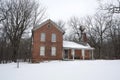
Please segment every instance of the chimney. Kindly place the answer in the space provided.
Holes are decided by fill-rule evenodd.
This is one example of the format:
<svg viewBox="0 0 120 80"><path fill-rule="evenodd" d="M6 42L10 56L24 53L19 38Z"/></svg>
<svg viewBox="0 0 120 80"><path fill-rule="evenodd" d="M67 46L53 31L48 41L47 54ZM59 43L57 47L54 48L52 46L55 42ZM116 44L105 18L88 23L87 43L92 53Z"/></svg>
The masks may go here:
<svg viewBox="0 0 120 80"><path fill-rule="evenodd" d="M88 39L87 38L86 33L82 33L82 36L81 41L86 44Z"/></svg>

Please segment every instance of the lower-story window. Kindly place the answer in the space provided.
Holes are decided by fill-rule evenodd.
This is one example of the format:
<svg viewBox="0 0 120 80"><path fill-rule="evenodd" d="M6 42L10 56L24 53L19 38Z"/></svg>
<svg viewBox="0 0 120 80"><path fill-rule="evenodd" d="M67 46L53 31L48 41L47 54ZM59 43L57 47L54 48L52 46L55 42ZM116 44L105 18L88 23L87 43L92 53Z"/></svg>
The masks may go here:
<svg viewBox="0 0 120 80"><path fill-rule="evenodd" d="M52 56L56 56L56 47L51 47L51 54Z"/></svg>
<svg viewBox="0 0 120 80"><path fill-rule="evenodd" d="M40 56L44 56L45 54L45 46L41 46L40 49Z"/></svg>

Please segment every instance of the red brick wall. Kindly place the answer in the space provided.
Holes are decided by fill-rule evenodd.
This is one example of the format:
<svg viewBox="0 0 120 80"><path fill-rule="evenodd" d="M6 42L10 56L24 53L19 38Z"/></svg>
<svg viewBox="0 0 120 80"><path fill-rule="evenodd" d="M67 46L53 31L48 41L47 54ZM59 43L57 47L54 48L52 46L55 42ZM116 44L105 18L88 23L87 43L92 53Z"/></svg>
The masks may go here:
<svg viewBox="0 0 120 80"><path fill-rule="evenodd" d="M81 51L82 50L75 50L75 58L77 59L81 59L82 56Z"/></svg>
<svg viewBox="0 0 120 80"><path fill-rule="evenodd" d="M90 59L90 50L85 50L85 59Z"/></svg>
<svg viewBox="0 0 120 80"><path fill-rule="evenodd" d="M62 53L63 39L63 33L59 30L52 24L50 23L48 23L44 25L38 29L33 32L33 50L32 54L33 58L33 62L38 62L42 60L49 60L58 59L62 59ZM45 46L45 56L40 56L40 46ZM40 41L41 33L45 33L46 34L46 38L45 36L46 39L45 42L42 42ZM51 53L51 48L52 46L56 47L56 56L52 56ZM55 33L56 35L56 42L52 42L51 39L52 33ZM50 27L47 26L50 25Z"/></svg>
<svg viewBox="0 0 120 80"><path fill-rule="evenodd" d="M82 50L75 50L75 59L83 59L82 54ZM90 59L90 51L89 50L85 50L85 59ZM69 53L69 58L72 59L71 50L70 48Z"/></svg>

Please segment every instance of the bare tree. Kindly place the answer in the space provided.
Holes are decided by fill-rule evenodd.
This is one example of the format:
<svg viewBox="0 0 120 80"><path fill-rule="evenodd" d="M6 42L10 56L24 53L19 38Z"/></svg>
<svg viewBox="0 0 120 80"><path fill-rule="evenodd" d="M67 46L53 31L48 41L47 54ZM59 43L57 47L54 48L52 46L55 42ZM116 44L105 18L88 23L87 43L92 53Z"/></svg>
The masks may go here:
<svg viewBox="0 0 120 80"><path fill-rule="evenodd" d="M96 53L100 54L96 57L101 58L103 57L101 56L105 56L101 53L103 53L103 48L104 50L103 45L104 43L107 39L107 31L109 28L109 26L107 26L109 21L109 18L108 20L109 17L106 17L105 14L100 14L102 13L98 14L98 13L93 16L95 17L90 17L90 16L86 18L86 19L85 23L86 21L85 25L87 28L87 32L89 36L89 43L95 47L98 52Z"/></svg>
<svg viewBox="0 0 120 80"><path fill-rule="evenodd" d="M66 33L67 27L66 29L65 22L63 20L59 20L55 23L64 31L63 39L65 40L67 38Z"/></svg>
<svg viewBox="0 0 120 80"><path fill-rule="evenodd" d="M18 52L20 41L24 33L34 25L43 19L45 13L45 9L44 8L40 8L38 2L37 2L33 0L4 0L6 1L2 0L1 0L0 9L0 14L1 18L0 18L1 20L2 18L1 23L0 25L4 27L6 35L7 35L10 41L13 52L12 56L12 60L16 62L17 56L19 56ZM41 12L38 12L38 8L39 10Z"/></svg>
<svg viewBox="0 0 120 80"><path fill-rule="evenodd" d="M65 31L66 30L65 27L65 22L61 20L58 20L56 23L57 25Z"/></svg>
<svg viewBox="0 0 120 80"><path fill-rule="evenodd" d="M120 38L119 34L120 36L120 27L119 22L120 24L119 20L120 8L120 0L115 0L116 3L110 2L109 2L105 4L100 5L100 10L103 12L108 12L106 14L110 16L109 20L108 21L108 25L106 26L109 26L108 36L107 41L108 39L108 44L112 46L112 49L107 50L110 51L111 55L112 53L112 58L114 55L114 58L120 58L120 49L119 51L120 47L119 48L120 44L120 41L119 36Z"/></svg>
<svg viewBox="0 0 120 80"><path fill-rule="evenodd" d="M85 30L85 26L83 26L83 24L80 20L80 19L76 17L73 17L69 20L68 25L72 27L72 32L71 36L73 36L73 40L79 42L82 40L82 35Z"/></svg>
<svg viewBox="0 0 120 80"><path fill-rule="evenodd" d="M114 57L116 58L120 58L120 21L118 16L114 19L112 19L112 21L110 25L109 32L108 36L109 34L109 40L110 40L114 50L114 55L115 53Z"/></svg>

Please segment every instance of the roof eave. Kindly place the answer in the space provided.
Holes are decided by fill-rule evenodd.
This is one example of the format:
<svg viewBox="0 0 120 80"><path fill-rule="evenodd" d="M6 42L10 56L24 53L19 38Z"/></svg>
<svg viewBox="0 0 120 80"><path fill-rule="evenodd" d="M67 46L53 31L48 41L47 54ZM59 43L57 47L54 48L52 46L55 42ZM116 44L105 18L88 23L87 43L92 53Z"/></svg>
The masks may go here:
<svg viewBox="0 0 120 80"><path fill-rule="evenodd" d="M68 47L62 47L65 49L78 49L89 50L94 50L94 48L80 48Z"/></svg>

